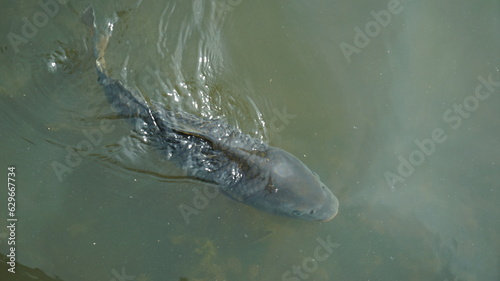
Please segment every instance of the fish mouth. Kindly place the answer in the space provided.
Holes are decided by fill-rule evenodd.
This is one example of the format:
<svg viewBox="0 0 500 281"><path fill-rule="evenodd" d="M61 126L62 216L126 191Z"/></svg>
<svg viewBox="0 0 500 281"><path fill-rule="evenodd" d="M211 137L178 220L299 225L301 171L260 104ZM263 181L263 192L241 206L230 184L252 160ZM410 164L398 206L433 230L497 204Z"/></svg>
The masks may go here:
<svg viewBox="0 0 500 281"><path fill-rule="evenodd" d="M326 219L320 220L318 221L322 222L326 222L330 221L334 218L335 218L338 212L335 212L332 216Z"/></svg>
<svg viewBox="0 0 500 281"><path fill-rule="evenodd" d="M323 219L317 220L321 222L326 222L330 221L334 218L335 218L338 213L338 209L336 209L334 213L329 217L325 219Z"/></svg>
<svg viewBox="0 0 500 281"><path fill-rule="evenodd" d="M325 219L321 219L318 221L323 222L327 222L335 218L338 213L339 206L339 202L337 198L332 194L333 203L330 205L333 206L331 209L332 214L327 218Z"/></svg>

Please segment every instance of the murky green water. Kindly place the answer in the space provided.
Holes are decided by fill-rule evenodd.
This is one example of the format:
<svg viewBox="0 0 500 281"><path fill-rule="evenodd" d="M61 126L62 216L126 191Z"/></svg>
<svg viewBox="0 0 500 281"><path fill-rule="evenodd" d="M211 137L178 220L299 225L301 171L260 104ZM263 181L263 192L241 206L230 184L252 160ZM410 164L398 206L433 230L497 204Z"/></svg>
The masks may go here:
<svg viewBox="0 0 500 281"><path fill-rule="evenodd" d="M301 221L269 215L217 195L206 202L195 201L197 192L208 192L203 184L174 178L180 174L177 168L134 140L130 127L122 120L110 120L111 111L96 80L88 33L79 18L88 2L45 0L41 2L17 1L1 6L0 59L1 174L0 254L10 255L7 203L7 167L16 166L16 277L26 281L30 267L67 280L500 280L500 253L500 143L499 138L500 68L500 4L496 1L376 1L354 3L350 1L280 1L265 3L245 0L191 1L117 1L93 3L99 29L113 28L106 59L111 74L150 99L200 115L226 118L244 131L293 153L318 174L340 200L340 212L334 220L324 223ZM180 212L179 204L200 208L187 217ZM2 281L13 277L2 263Z"/></svg>

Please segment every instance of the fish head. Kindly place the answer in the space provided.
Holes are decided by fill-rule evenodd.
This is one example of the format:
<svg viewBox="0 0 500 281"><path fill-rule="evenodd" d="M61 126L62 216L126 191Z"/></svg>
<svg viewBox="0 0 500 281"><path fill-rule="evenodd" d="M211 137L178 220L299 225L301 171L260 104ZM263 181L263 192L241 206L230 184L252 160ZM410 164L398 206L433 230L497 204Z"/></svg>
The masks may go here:
<svg viewBox="0 0 500 281"><path fill-rule="evenodd" d="M267 175L267 183L263 183L264 186L260 188L259 194L251 197L248 203L259 209L274 213L280 215L306 220L327 221L332 219L337 215L339 204L338 200L327 186L322 183L318 175L311 171L309 168L293 155L279 148L270 147L266 152L261 169L269 171Z"/></svg>

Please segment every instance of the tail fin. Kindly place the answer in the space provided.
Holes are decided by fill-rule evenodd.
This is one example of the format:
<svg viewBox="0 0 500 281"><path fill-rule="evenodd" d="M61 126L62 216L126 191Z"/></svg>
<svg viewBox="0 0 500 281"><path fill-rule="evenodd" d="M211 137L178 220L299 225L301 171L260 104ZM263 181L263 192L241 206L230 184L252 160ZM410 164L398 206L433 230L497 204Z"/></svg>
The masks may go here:
<svg viewBox="0 0 500 281"><path fill-rule="evenodd" d="M109 39L109 35L104 36L104 35L99 36L97 30L96 24L95 23L95 19L94 10L92 6L88 6L85 10L82 15L82 20L85 25L89 28L91 36L93 37L93 52L96 62L96 67L99 78L99 82L107 76L104 57L104 52L107 46Z"/></svg>
<svg viewBox="0 0 500 281"><path fill-rule="evenodd" d="M82 22L88 27L93 38L93 52L95 59L96 69L98 76L98 81L101 85L108 100L119 116L126 118L142 118L149 126L148 130L152 133L155 129L157 131L155 118L148 107L137 99L131 90L127 89L121 82L108 76L105 66L104 53L111 33L110 32L105 35L98 36L93 8L90 6L82 13Z"/></svg>
<svg viewBox="0 0 500 281"><path fill-rule="evenodd" d="M95 20L94 11L92 6L90 6L86 8L82 15L82 20L86 26L91 27L89 28L95 29Z"/></svg>

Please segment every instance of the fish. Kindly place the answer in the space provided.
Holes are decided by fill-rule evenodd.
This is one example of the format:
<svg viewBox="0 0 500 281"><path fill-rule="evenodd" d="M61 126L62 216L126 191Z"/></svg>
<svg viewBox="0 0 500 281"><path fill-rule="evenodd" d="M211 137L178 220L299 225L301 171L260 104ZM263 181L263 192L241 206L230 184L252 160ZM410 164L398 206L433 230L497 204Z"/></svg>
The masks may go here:
<svg viewBox="0 0 500 281"><path fill-rule="evenodd" d="M214 186L228 198L266 212L283 216L312 221L329 221L337 215L340 202L326 185L322 183L319 177L297 158L288 152L245 134L239 129L229 125L225 120L197 116L175 108L171 109L157 102L146 102L136 90L129 88L120 81L110 77L106 69L104 55L111 33L99 35L95 22L94 8L90 6L82 13L82 19L93 39L93 53L98 82L101 86L108 101L118 117L128 120L143 139L165 157L181 168L189 178Z"/></svg>

